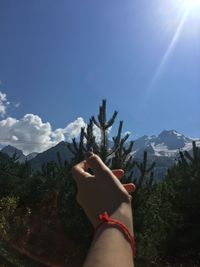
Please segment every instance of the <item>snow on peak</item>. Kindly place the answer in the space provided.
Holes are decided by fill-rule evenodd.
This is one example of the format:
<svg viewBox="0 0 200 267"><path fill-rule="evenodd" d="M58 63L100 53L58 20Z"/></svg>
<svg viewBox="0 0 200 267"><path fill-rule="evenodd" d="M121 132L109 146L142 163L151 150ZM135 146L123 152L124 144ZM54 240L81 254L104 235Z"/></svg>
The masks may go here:
<svg viewBox="0 0 200 267"><path fill-rule="evenodd" d="M139 151L141 153L142 148L144 150L149 147L152 146L153 154L157 156L162 156L173 157L177 155L180 150L190 150L192 147L192 143L193 139L185 136L175 130L164 130L157 136L152 136L140 138L136 140L135 141L134 151L136 155ZM196 141L197 145L200 144L200 139L199 139L197 140ZM152 151L148 151L151 153Z"/></svg>

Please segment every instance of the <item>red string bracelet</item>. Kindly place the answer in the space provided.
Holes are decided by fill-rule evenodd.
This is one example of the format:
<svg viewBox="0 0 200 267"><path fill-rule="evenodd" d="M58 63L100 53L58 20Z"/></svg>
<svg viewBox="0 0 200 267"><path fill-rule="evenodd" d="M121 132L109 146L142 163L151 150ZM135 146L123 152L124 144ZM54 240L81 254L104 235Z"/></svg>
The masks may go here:
<svg viewBox="0 0 200 267"><path fill-rule="evenodd" d="M135 241L133 237L130 233L127 227L121 222L117 220L110 218L106 211L105 212L98 216L98 221L102 222L96 227L96 230L100 228L99 227L105 224L113 225L119 227L125 235L129 242L130 242L134 258L136 254L136 248Z"/></svg>

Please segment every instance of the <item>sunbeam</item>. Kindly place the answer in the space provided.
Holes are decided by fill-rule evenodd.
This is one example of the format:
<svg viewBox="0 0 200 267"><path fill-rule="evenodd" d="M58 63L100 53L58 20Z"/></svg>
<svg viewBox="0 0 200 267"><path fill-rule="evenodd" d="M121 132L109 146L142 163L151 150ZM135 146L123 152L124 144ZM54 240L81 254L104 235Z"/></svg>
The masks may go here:
<svg viewBox="0 0 200 267"><path fill-rule="evenodd" d="M176 29L171 41L157 69L146 91L141 104L139 112L141 113L144 109L150 96L151 96L153 91L155 90L155 86L158 82L162 75L162 73L164 70L174 50L179 39L185 23L187 19L189 14L189 10L186 10L182 16L182 17L179 24L178 25L177 29Z"/></svg>
<svg viewBox="0 0 200 267"><path fill-rule="evenodd" d="M189 12L187 11L182 18L177 28L169 45L162 59L160 64L157 69L153 78L148 89L149 93L152 90L154 85L155 85L162 73L162 72L167 64L167 63L169 60L177 43L184 25L187 19Z"/></svg>

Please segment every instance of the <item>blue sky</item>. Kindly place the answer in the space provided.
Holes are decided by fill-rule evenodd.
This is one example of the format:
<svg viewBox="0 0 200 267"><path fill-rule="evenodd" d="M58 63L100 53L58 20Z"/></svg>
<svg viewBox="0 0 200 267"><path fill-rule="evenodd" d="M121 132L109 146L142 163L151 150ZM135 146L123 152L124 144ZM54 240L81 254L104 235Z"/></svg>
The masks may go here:
<svg viewBox="0 0 200 267"><path fill-rule="evenodd" d="M9 102L2 120L10 117L20 120L27 114L34 114L41 118L43 123L50 122L52 129L63 128L80 117L87 121L90 116L97 113L99 104L103 98L107 98L109 115L115 110L119 111L119 119L124 121L124 131L131 131L133 138L146 134L157 134L164 129L174 129L186 135L200 137L200 74L200 8L198 13L196 7L186 12L180 0L104 0L100 1L88 0L36 0L32 1L22 0L0 0L0 7L0 91L5 94ZM20 103L19 107L15 106Z"/></svg>

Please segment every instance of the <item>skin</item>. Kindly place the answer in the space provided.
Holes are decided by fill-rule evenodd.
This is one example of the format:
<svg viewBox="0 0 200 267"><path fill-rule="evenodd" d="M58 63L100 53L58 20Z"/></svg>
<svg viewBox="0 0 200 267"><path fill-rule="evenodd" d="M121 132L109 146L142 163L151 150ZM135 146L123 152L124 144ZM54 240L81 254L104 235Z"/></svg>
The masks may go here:
<svg viewBox="0 0 200 267"><path fill-rule="evenodd" d="M128 184L122 185L119 179L124 176L124 171L120 169L111 171L96 154L90 153L89 157L85 160L74 166L72 170L72 173L78 187L77 200L84 210L95 229L99 223L97 218L101 214L106 211L110 217L120 221L126 225L133 236L133 220L131 202L132 198L129 193L135 192L135 184ZM85 262L84 267L122 267L134 267L132 252L130 244L120 230L115 227L107 225L102 225L96 232L89 252ZM93 171L94 175L91 175L88 171L89 167Z"/></svg>

